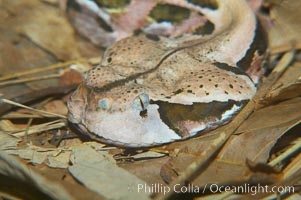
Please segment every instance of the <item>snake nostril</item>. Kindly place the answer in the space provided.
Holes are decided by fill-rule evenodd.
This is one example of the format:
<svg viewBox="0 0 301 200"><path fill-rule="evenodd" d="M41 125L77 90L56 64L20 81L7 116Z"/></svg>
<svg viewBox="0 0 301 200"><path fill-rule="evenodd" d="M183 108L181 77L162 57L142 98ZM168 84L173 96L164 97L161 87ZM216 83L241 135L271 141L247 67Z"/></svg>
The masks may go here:
<svg viewBox="0 0 301 200"><path fill-rule="evenodd" d="M139 115L143 118L147 117L147 109L140 111Z"/></svg>
<svg viewBox="0 0 301 200"><path fill-rule="evenodd" d="M150 102L149 96L145 93L142 93L140 94L136 97L135 98L133 102L133 105L134 109L138 110L142 112L145 112L146 114L146 109ZM142 115L144 114L139 114Z"/></svg>

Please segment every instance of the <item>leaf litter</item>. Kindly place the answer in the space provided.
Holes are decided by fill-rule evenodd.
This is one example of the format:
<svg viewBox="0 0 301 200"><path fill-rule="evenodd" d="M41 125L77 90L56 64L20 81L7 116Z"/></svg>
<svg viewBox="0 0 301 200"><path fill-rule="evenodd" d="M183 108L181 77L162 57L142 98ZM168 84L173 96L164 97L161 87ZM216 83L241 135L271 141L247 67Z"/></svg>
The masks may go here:
<svg viewBox="0 0 301 200"><path fill-rule="evenodd" d="M294 185L300 183L301 172L300 141L300 134L292 139L284 151L279 152L275 156L272 150L281 143L281 138L288 134L295 127L300 126L301 114L300 84L301 68L298 60L300 45L300 31L299 12L295 10L301 2L295 1L265 1L266 5L270 10L271 16L262 16L266 25L270 29L269 34L271 58L270 63L280 65L280 70L274 70L264 82L262 88L262 96L250 107L245 108L241 116L236 117L232 123L199 137L150 149L130 149L116 148L93 142L85 142L78 145L78 138L67 138L74 131L69 129L64 118L64 112L59 112L65 108L60 102L65 102L69 95L64 95L66 90L49 102L56 106L44 106L42 112L38 111L35 104L42 100L32 95L23 95L42 90L46 91L45 87L39 88L46 83L37 79L45 76L39 72L45 64L51 67L44 70L53 70L54 74L63 66L67 69L98 64L88 59L78 59L83 54L76 45L74 33L63 16L57 16L59 9L36 0L31 0L28 4L24 2L18 5L10 2L6 2L12 8L8 9L1 8L0 13L11 17L9 11L13 10L18 19L12 24L6 23L7 31L15 32L16 36L10 36L6 39L4 44L11 49L4 57L0 55L0 67L5 69L5 73L0 79L2 98L2 107L5 102L20 106L16 103L25 103L33 108L24 113L24 109L14 109L7 112L11 107L4 109L7 113L1 117L0 130L0 170L5 166L9 166L10 171L0 171L8 179L13 178L24 183L40 183L34 185L40 193L34 195L45 195L54 199L76 199L77 193L68 189L62 184L52 182L51 174L47 173L44 177L34 171L40 171L39 166L48 166L52 170L66 170L76 181L72 184L83 184L87 190L93 190L94 199L133 199L142 198L146 199L150 198L151 192L137 193L137 184L147 185L158 184L164 186L189 182L202 188L208 183L216 183L220 185L238 185L259 183L272 185ZM31 53L40 51L38 58L41 62L27 61L23 58L16 62L14 52L21 58L25 55L13 45L17 41L25 44L23 48L31 47ZM250 194L235 194L231 193L209 194L207 190L206 198L251 198ZM37 80L32 81L39 87L35 87L25 84L21 77L27 79L32 70L27 65L38 71L35 75ZM17 196L21 194L21 186L16 185L17 191L1 190L0 196ZM65 37L60 35L58 29L49 26L45 29L35 27L42 27L48 23L52 23L67 29ZM59 135L61 139L60 143L54 143L50 140L39 141L38 136L47 137L47 135ZM41 11L25 12L21 17L19 13L21 8L35 7L36 4ZM278 197L269 194L258 194L255 198L267 198ZM60 86L59 77L50 77L55 80L54 85ZM163 199L169 197L161 193L154 198ZM8 67L11 63L15 63L19 70ZM22 160L6 155L7 153L19 156ZM51 65L62 60L67 62L57 65ZM72 81L74 76L68 76L67 80ZM288 34L283 34L283 30L289 30ZM280 192L277 196L288 195ZM75 86L81 81L73 81ZM50 35L57 39L49 40ZM16 94L11 95L12 87ZM41 185L40 176L45 182ZM47 91L45 96L53 94ZM31 125L26 125L31 118ZM19 73L21 68L25 75ZM93 51L91 58L96 56ZM36 136L38 143L33 141ZM30 180L24 179L25 174ZM65 178L60 177L59 183ZM202 194L196 194L203 199ZM8 37L1 34L1 38ZM290 194L292 198L297 194ZM81 80L80 76L75 80ZM76 59L69 61L72 57ZM16 81L11 83L6 81ZM17 99L22 99L13 103ZM12 76L7 74L16 74Z"/></svg>

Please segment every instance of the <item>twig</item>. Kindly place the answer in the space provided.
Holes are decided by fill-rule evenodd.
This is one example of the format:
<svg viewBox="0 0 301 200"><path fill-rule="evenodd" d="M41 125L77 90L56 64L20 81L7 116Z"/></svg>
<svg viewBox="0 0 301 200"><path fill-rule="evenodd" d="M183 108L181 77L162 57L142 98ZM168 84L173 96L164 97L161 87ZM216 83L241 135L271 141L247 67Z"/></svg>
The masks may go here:
<svg viewBox="0 0 301 200"><path fill-rule="evenodd" d="M295 49L301 49L301 41L294 41L294 44L292 45L291 43L287 43L282 45L271 48L270 54L273 55L286 52L290 50L291 48L292 50L292 46L294 46Z"/></svg>
<svg viewBox="0 0 301 200"><path fill-rule="evenodd" d="M39 132L44 131L61 128L66 126L66 122L65 122L61 120L57 120L49 122L43 124L35 125L27 127L24 129L12 131L11 131L7 133L17 137L22 137L28 135L30 135L36 133L41 133Z"/></svg>
<svg viewBox="0 0 301 200"><path fill-rule="evenodd" d="M264 98L267 93L276 81L282 74L289 65L294 57L294 50L286 53L282 58L278 64L268 78L264 84L260 89L252 101L249 102L242 111L238 113L238 114L235 118L220 135L219 140L213 144L197 159L186 168L184 172L179 175L176 179L169 184L169 185L173 186L177 184L184 185L185 183L193 181L196 177L200 175L208 165L208 163L221 150L223 146L228 140L235 132L238 128L251 114L254 110L257 102ZM159 193L155 198L157 200L169 199L176 191L171 190L170 192L164 195L163 193Z"/></svg>
<svg viewBox="0 0 301 200"><path fill-rule="evenodd" d="M0 87L3 86L5 86L15 84L28 82L40 80L53 78L57 78L61 76L63 74L50 74L50 75L35 77L25 78L16 80L12 80L0 82Z"/></svg>
<svg viewBox="0 0 301 200"><path fill-rule="evenodd" d="M30 110L40 113L47 117L51 116L54 117L58 117L64 119L66 119L66 116L65 116L58 114L50 112L45 111L32 108L16 102L6 99L2 99L4 98L0 99L0 102L6 103L12 105L16 106Z"/></svg>
<svg viewBox="0 0 301 200"><path fill-rule="evenodd" d="M12 74L6 75L2 77L0 77L0 81L8 80L14 78L20 77L23 76L37 73L47 71L56 69L65 67L69 65L74 63L87 61L87 59L85 58L80 58L78 59L77 59L62 63L59 63L45 67L40 68L36 68L31 70L26 71Z"/></svg>
<svg viewBox="0 0 301 200"><path fill-rule="evenodd" d="M42 118L46 117L38 114L37 114L29 112L27 113L21 113L14 111L12 111L8 113L1 116L1 119L20 119L24 118L22 119L35 118Z"/></svg>
<svg viewBox="0 0 301 200"><path fill-rule="evenodd" d="M301 148L301 139L298 139L297 142L283 153L274 159L271 162L267 163L271 166L275 166L276 165L294 153L300 150Z"/></svg>

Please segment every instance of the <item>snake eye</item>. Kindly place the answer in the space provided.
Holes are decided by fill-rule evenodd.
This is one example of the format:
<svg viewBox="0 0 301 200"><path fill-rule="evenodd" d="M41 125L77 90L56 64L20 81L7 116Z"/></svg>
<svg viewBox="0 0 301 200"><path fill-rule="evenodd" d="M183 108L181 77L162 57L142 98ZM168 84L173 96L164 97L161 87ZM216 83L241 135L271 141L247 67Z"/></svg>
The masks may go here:
<svg viewBox="0 0 301 200"><path fill-rule="evenodd" d="M136 97L135 98L133 102L133 105L134 109L141 111L145 111L147 107L148 106L150 101L149 97L146 93L142 93L140 94Z"/></svg>
<svg viewBox="0 0 301 200"><path fill-rule="evenodd" d="M111 105L110 106L110 102L109 99L105 98L101 99L98 100L97 110L109 110Z"/></svg>

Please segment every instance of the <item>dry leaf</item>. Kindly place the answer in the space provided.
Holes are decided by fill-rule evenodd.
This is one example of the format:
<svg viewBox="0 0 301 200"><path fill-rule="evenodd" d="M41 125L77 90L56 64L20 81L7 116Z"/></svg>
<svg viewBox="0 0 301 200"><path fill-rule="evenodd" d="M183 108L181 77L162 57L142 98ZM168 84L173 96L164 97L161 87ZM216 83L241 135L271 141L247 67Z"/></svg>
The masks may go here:
<svg viewBox="0 0 301 200"><path fill-rule="evenodd" d="M59 153L57 154L59 155L48 156L48 161L47 166L54 168L67 168L69 165L70 161L71 151L63 151Z"/></svg>
<svg viewBox="0 0 301 200"><path fill-rule="evenodd" d="M300 22L301 14L299 10L301 6L301 1L292 0L278 1L270 1L270 8L270 14L272 26L271 30L269 32L269 42L272 53L276 53L279 49L283 51L283 47L287 47L286 50L288 50L296 44L301 49L301 35L299 34L301 31L301 24Z"/></svg>
<svg viewBox="0 0 301 200"><path fill-rule="evenodd" d="M296 109L301 107L301 98L297 96L297 98L291 100L285 101L276 105L269 106L265 108L258 110L251 115L248 120L245 121L240 127L237 131L237 133L256 131L260 129L268 128L272 128L290 123L295 124L292 122L300 120L301 116L301 109Z"/></svg>
<svg viewBox="0 0 301 200"><path fill-rule="evenodd" d="M68 111L68 110L66 106L65 102L64 102L61 100L54 100L50 102L45 105L44 106L44 107L46 111L54 113L59 114L66 116Z"/></svg>
<svg viewBox="0 0 301 200"><path fill-rule="evenodd" d="M166 154L156 152L152 151L145 151L147 152L140 153L133 156L131 157L134 158L136 160L149 159L154 158L158 158L166 156Z"/></svg>
<svg viewBox="0 0 301 200"><path fill-rule="evenodd" d="M274 102L278 102L282 100L291 99L295 97L297 97L301 95L301 63L299 62L295 62L284 74L281 78L281 79L276 82L273 90L267 95L265 99L265 103L270 104Z"/></svg>
<svg viewBox="0 0 301 200"><path fill-rule="evenodd" d="M80 146L77 148L73 148L73 157L72 161L73 165L69 167L69 171L77 180L83 184L88 188L109 199L149 199L148 196L149 193L137 193L137 186L140 184L144 185L146 183L132 174L121 168L120 168L115 164L115 160L106 152L97 152L93 149L87 146Z"/></svg>
<svg viewBox="0 0 301 200"><path fill-rule="evenodd" d="M1 131L0 132L0 150L7 148L13 147L17 146L17 144L22 140L16 137L14 137L5 133Z"/></svg>
<svg viewBox="0 0 301 200"><path fill-rule="evenodd" d="M160 170L163 164L164 165L170 158L168 157L164 157L155 159L147 160L143 160L132 162L127 162L121 163L118 165L131 173L135 175L149 184L161 184L165 185L164 181L163 180L160 175Z"/></svg>
<svg viewBox="0 0 301 200"><path fill-rule="evenodd" d="M28 37L38 45L55 55L57 59L62 60L68 60L80 57L77 46L74 36L74 31L73 29L63 15L60 14L58 10L52 7L42 3L36 0L25 1L27 3L23 5L26 9L23 10L22 22L20 24L18 28L20 32Z"/></svg>
<svg viewBox="0 0 301 200"><path fill-rule="evenodd" d="M1 191L11 195L16 198L27 199L55 199L70 200L74 199L64 188L60 183L48 180L44 177L40 175L30 168L29 168L21 162L12 156L10 156L0 151L0 171L1 179L0 183Z"/></svg>
<svg viewBox="0 0 301 200"><path fill-rule="evenodd" d="M41 164L46 160L48 156L52 156L56 154L58 150L53 149L51 150L46 149L29 145L28 147L24 148L8 148L4 150L3 151L8 154L15 155L16 155L23 159L27 160L31 163L35 165L37 164Z"/></svg>
<svg viewBox="0 0 301 200"><path fill-rule="evenodd" d="M73 146L66 146L59 148L50 148L40 147L29 144L26 145L26 147L17 147L17 142L21 140L5 134L0 134L0 145L3 144L2 149L5 153L19 156L21 158L28 160L33 164L40 164L44 163L48 166L54 168L65 168L69 167L72 149L79 147L75 145ZM90 147L97 150L101 150L104 145L94 142L89 142L81 144L82 148L84 146ZM49 162L45 163L46 159ZM114 162L114 160L111 161Z"/></svg>

